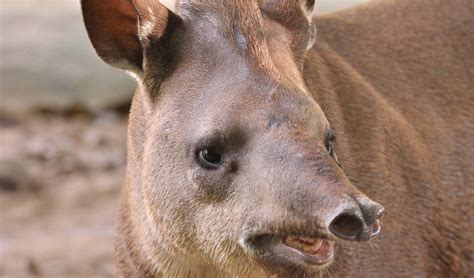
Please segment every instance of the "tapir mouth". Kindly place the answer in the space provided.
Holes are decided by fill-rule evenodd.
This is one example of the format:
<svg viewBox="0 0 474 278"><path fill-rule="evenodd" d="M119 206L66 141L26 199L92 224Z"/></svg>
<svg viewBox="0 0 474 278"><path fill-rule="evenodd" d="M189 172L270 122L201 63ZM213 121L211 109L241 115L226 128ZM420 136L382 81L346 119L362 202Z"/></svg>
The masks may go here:
<svg viewBox="0 0 474 278"><path fill-rule="evenodd" d="M284 248L286 247L288 252L296 253L302 257L304 261L310 264L321 265L325 265L330 263L334 255L333 242L328 240L317 238L302 237L296 236L287 236L283 241Z"/></svg>
<svg viewBox="0 0 474 278"><path fill-rule="evenodd" d="M300 235L292 234L283 236L275 234L266 234L252 237L247 240L247 245L257 256L264 264L278 265L280 267L302 266L322 268L330 264L334 257L334 241L323 237L308 235Z"/></svg>

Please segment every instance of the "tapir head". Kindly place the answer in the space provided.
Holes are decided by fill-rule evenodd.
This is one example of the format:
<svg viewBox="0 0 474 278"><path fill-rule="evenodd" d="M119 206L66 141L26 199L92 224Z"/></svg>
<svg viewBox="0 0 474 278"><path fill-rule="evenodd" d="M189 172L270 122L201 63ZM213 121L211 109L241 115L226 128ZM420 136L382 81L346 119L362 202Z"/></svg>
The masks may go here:
<svg viewBox="0 0 474 278"><path fill-rule="evenodd" d="M165 254L180 256L182 264L211 266L225 272L244 275L259 273L296 274L315 274L329 265L334 258L334 245L340 240L366 241L380 232L379 220L384 209L353 186L342 169L335 152L335 135L319 104L313 99L304 82L302 72L305 53L314 43L316 32L312 19L314 1L291 0L179 1L176 14L154 0L82 0L85 23L91 40L99 56L108 64L128 71L137 78L139 85L131 112L126 202L141 238L140 245L158 271L165 271L168 264L155 259Z"/></svg>

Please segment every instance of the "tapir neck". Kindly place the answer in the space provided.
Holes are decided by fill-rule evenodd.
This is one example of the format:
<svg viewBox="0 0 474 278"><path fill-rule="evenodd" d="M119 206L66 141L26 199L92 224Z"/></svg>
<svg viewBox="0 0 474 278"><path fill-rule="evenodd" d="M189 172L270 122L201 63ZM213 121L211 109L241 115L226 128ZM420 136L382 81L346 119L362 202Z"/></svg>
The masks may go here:
<svg viewBox="0 0 474 278"><path fill-rule="evenodd" d="M133 201L136 196L136 192L131 191L131 179L127 178L127 182L122 193L122 200L117 227L118 231L115 246L115 259L117 263L117 275L120 277L227 277L228 275L211 266L200 263L175 251L163 241L159 231L153 228L149 229L147 227L146 221L141 220L139 215L135 214L134 211L142 211L142 209L137 209L135 205L141 203L137 201ZM151 247L149 242L153 242Z"/></svg>

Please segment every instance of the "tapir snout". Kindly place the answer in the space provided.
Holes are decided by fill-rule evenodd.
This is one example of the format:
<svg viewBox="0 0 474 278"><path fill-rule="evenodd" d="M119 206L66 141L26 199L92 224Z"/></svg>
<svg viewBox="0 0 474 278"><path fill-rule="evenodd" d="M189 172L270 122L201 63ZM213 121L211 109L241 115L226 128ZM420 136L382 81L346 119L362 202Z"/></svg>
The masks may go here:
<svg viewBox="0 0 474 278"><path fill-rule="evenodd" d="M262 154L261 158L253 162L250 167L262 171L257 180L264 183L256 186L261 188L252 194L258 198L262 198L260 194L271 196L263 198L263 202L254 201L260 204L262 213L255 214L255 223L265 223L262 228L252 232L258 239L255 248L259 253L262 249L261 234L268 234L281 238L298 236L298 241L303 237L306 242L323 239L331 241L339 240L360 241L366 241L378 235L381 229L380 219L384 212L383 206L368 197L353 185L342 170L335 154L334 146L328 147L318 144L316 140L307 134L313 134L307 130L300 132L289 126L280 125L277 131L270 132L265 139L257 152ZM268 244L263 244L264 248L268 248ZM254 186L248 190L253 192ZM332 132L328 131L329 137ZM268 146L279 146L272 148ZM268 240L263 237L263 241Z"/></svg>

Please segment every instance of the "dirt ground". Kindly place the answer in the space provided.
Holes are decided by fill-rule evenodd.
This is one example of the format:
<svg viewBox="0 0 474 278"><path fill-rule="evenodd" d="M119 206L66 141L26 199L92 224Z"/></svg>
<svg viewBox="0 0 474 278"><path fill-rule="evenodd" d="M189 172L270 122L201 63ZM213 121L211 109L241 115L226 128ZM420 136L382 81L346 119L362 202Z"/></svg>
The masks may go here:
<svg viewBox="0 0 474 278"><path fill-rule="evenodd" d="M0 276L17 276L36 275L55 276L114 275L114 267L112 258L114 229L118 201L124 175L126 135L126 118L116 113L111 112L94 115L77 115L73 116L55 115L33 115L20 119L0 117Z"/></svg>

